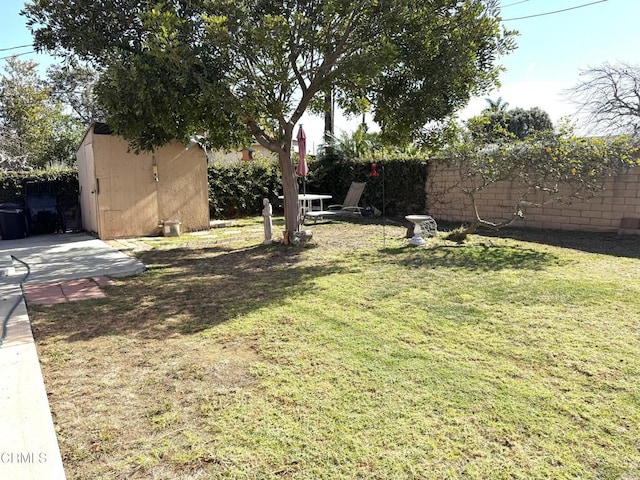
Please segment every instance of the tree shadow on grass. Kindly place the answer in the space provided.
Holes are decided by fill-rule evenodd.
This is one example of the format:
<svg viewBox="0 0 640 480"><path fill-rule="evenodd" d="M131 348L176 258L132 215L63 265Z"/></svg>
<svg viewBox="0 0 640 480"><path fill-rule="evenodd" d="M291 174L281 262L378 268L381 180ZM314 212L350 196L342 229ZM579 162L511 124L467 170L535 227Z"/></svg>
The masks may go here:
<svg viewBox="0 0 640 480"><path fill-rule="evenodd" d="M282 304L284 300L308 293L313 287L313 283L318 277L354 270L339 262L330 264L300 262L304 248L287 248L276 245L233 250L217 248L161 250L141 253L139 257L148 267L147 271L139 276L123 279L114 286L106 288L106 299L60 304L53 307L33 307L35 337L41 340L51 337L63 338L69 341L82 341L106 335L133 335L139 338L161 339L177 335L194 334L262 308Z"/></svg>
<svg viewBox="0 0 640 480"><path fill-rule="evenodd" d="M390 248L382 250L383 256L383 261L391 261L403 266L417 268L460 268L477 271L495 271L505 269L541 270L551 265L558 265L560 262L559 258L552 254L531 249L507 246L469 245L462 246L452 245L440 245L435 247L419 248L412 247Z"/></svg>
<svg viewBox="0 0 640 480"><path fill-rule="evenodd" d="M497 231L483 228L478 229L478 234L484 237L510 239L577 250L585 252L632 258L640 258L640 235L621 235L611 232L586 232L565 230L539 229L511 226ZM460 223L439 222L438 227L441 232L447 232L459 227Z"/></svg>
<svg viewBox="0 0 640 480"><path fill-rule="evenodd" d="M498 237L573 249L585 252L632 258L640 258L640 236L634 235L619 235L614 233L580 232L576 231L548 230L514 228L509 228L497 232L481 230L482 235L489 237Z"/></svg>

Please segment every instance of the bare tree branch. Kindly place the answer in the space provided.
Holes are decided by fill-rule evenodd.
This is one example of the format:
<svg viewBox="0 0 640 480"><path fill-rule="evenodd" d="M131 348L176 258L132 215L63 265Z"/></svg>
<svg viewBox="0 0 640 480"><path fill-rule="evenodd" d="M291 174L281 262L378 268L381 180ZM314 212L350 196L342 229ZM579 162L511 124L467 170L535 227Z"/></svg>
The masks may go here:
<svg viewBox="0 0 640 480"><path fill-rule="evenodd" d="M566 92L569 98L578 106L577 113L583 116L590 131L601 135L618 134L624 133L638 136L640 132L640 66L624 63L612 64L606 63L601 66L586 69L581 72L581 79L578 84Z"/></svg>

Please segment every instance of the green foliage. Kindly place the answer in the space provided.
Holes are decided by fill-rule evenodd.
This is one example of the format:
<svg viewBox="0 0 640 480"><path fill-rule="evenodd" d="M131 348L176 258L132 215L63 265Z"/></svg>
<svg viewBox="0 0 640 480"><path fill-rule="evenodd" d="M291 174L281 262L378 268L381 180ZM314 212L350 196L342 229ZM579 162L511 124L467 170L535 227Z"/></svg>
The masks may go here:
<svg viewBox="0 0 640 480"><path fill-rule="evenodd" d="M277 166L273 161L265 160L261 161L241 162L226 164L213 164L208 167L209 187L209 198L210 214L212 218L230 218L238 216L259 215L262 209L263 198L268 198L273 205L277 206L280 202L277 198L281 189Z"/></svg>
<svg viewBox="0 0 640 480"><path fill-rule="evenodd" d="M16 171L0 171L0 203L10 202L13 203L18 203L22 202L23 188L23 182L26 177L32 173L31 171L26 172Z"/></svg>
<svg viewBox="0 0 640 480"><path fill-rule="evenodd" d="M385 212L391 215L405 215L413 213L425 213L425 190L427 170L427 161L413 158L389 158L377 162L378 170L381 176L369 178L366 200L381 210L383 203L383 181L384 183L384 202Z"/></svg>
<svg viewBox="0 0 640 480"><path fill-rule="evenodd" d="M547 112L544 111L537 107L529 109L516 108L508 112L508 121L507 130L515 135L517 139L522 139L538 131L547 131L553 129L553 124Z"/></svg>
<svg viewBox="0 0 640 480"><path fill-rule="evenodd" d="M372 152L381 148L379 134L368 132L366 124L362 124L351 134L344 132L338 136L333 136L328 133L325 134L328 143L320 146L324 154L329 155L334 154L342 158L361 158L371 154Z"/></svg>
<svg viewBox="0 0 640 480"><path fill-rule="evenodd" d="M37 46L71 57L79 56L106 69L97 92L109 110L108 122L143 149L160 146L172 138L182 138L202 129L203 123L212 128L216 143L226 143L221 131L234 135L243 127L273 146L284 146L290 139L282 120L295 124L307 108L331 86L340 105L355 113L372 105L385 136L406 139L415 136L426 122L440 119L464 105L471 95L495 85L498 73L497 57L514 49L513 32L502 29L497 1L471 0L454 4L445 0L348 3L338 0L319 2L297 1L284 3L209 1L143 3L136 0L122 0L118 5L97 7L92 0L34 0L24 8ZM209 111L222 111L214 120L209 118Z"/></svg>
<svg viewBox="0 0 640 480"><path fill-rule="evenodd" d="M48 83L51 90L52 98L66 106L70 107L73 117L80 121L83 125L89 125L94 121L104 121L105 114L97 102L93 90L99 77L96 70L79 62L75 59L70 59L69 61L59 65L55 65L47 69Z"/></svg>
<svg viewBox="0 0 640 480"><path fill-rule="evenodd" d="M81 138L84 128L80 122L64 112L63 105L52 98L51 90L39 76L36 63L31 61L21 61L14 57L8 59L5 68L5 72L0 79L0 151L2 157L38 168L54 165L75 163L75 152Z"/></svg>
<svg viewBox="0 0 640 480"><path fill-rule="evenodd" d="M316 161L310 163L310 172L308 182L308 188L315 192L330 193L336 202L342 202L352 182L367 182L361 202L366 205L372 205L390 215L404 215L410 213L421 213L425 211L425 191L427 163L424 159L389 157L382 159L346 159L334 156L323 156ZM378 177L370 177L372 162L377 163Z"/></svg>
<svg viewBox="0 0 640 480"><path fill-rule="evenodd" d="M216 86L217 81L211 71L216 71L215 67L204 65L189 57L188 52L176 51L172 56L144 54L128 56L105 70L95 88L95 92L107 112L108 123L130 141L136 151L151 149L177 139L187 143L192 135L198 132L207 132L205 142L218 148L234 147L247 142L246 128L235 114L229 110L227 103L229 99L228 92Z"/></svg>
<svg viewBox="0 0 640 480"><path fill-rule="evenodd" d="M547 112L535 107L530 109L516 108L507 110L508 103L501 102L501 98L494 102L488 99L489 105L479 116L473 117L466 122L472 136L475 140L487 143L492 143L517 139L522 140L537 132L553 130L553 124Z"/></svg>
<svg viewBox="0 0 640 480"><path fill-rule="evenodd" d="M333 89L337 103L351 113L371 106L384 136L403 145L419 134L425 122L440 120L466 104L470 96L496 85L499 71L498 57L514 49L513 33L504 29L499 18L500 11L497 0L468 0L460 3L447 0L397 0L393 2L346 2L342 0L274 2L257 1L195 0L175 2L145 2L126 0L96 4L95 0L33 0L25 6L25 15L34 33L36 47L93 62L105 70L95 92L108 111L107 122L140 149L150 150L175 138L185 139L196 133L207 132L212 147L237 146L250 136L278 155L284 193L289 201L285 212L287 232L299 229L294 199L297 192L291 152L293 129L305 112Z"/></svg>
<svg viewBox="0 0 640 480"><path fill-rule="evenodd" d="M426 161L417 159L392 158L378 162L379 177L369 177L372 161L362 159L348 160L333 156L325 156L315 160L309 159L310 171L306 181L307 191L331 194L336 203L342 201L353 181L367 183L361 202L362 205L372 205L381 210L383 206L383 180L385 192L384 205L386 213L403 215L408 213L424 211L426 174ZM210 213L212 218L231 218L249 215L260 215L262 208L262 199L267 197L275 208L282 204L282 200L278 198L282 190L276 162L269 160L213 164L208 167Z"/></svg>
<svg viewBox="0 0 640 480"><path fill-rule="evenodd" d="M307 187L308 191L324 193L332 195L333 199L338 203L344 198L352 182L364 182L368 181L370 170L370 163L361 159L348 159L337 154L327 154L319 157L313 161L309 161L309 174L307 178ZM367 195L370 187L366 187L363 195Z"/></svg>
<svg viewBox="0 0 640 480"><path fill-rule="evenodd" d="M400 145L388 141L380 132L369 132L366 123L361 124L353 133L343 132L338 136L327 134L328 142L320 146L320 156L325 157L334 157L344 159L358 158L372 160L382 160L388 158L410 158L421 159L429 155L432 151L441 149L443 145L450 144L453 137L457 134L459 128L450 118L439 122L434 122L424 127L421 132L417 142Z"/></svg>
<svg viewBox="0 0 640 480"><path fill-rule="evenodd" d="M63 167L44 170L12 171L0 171L0 203L8 202L19 203L23 202L24 190L24 184L27 182L35 182L50 181L54 183L58 201L65 208L77 205L79 196L79 187L77 169L69 167Z"/></svg>

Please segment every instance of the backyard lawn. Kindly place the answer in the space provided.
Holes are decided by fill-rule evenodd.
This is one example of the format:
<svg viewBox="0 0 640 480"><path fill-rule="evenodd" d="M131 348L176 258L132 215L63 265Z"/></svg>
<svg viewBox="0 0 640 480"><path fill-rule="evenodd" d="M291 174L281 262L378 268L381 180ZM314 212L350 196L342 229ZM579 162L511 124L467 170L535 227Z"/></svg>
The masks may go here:
<svg viewBox="0 0 640 480"><path fill-rule="evenodd" d="M465 246L430 238L425 248L406 248L405 227L372 224L322 223L311 227L315 238L306 247L263 246L261 219L247 219L230 227L174 238L143 239L152 249L135 253L148 267L148 271L105 288L107 298L29 309L68 479L576 479L640 479L640 237L513 230L510 235L472 235Z"/></svg>

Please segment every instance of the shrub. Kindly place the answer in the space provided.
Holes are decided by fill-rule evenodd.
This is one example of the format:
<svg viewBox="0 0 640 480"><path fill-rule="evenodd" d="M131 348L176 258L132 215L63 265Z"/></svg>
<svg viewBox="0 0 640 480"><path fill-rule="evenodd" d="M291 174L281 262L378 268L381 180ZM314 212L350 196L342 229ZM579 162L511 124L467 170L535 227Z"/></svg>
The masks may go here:
<svg viewBox="0 0 640 480"><path fill-rule="evenodd" d="M385 213L392 215L404 215L410 213L425 213L425 189L427 170L427 160L408 158L389 158L376 161L379 177L371 177L371 164L375 161L364 159L346 159L330 155L326 155L310 163L310 172L308 180L308 187L311 191L331 194L336 201L343 201L352 181L367 182L361 203L374 206L380 210L385 209ZM383 199L383 182L384 184L384 202Z"/></svg>
<svg viewBox="0 0 640 480"><path fill-rule="evenodd" d="M215 218L230 218L249 215L260 215L262 208L262 198L268 198L275 208L279 205L278 197L281 186L280 175L277 163L272 160L265 159L248 162L241 162L226 164L214 163L208 167L210 217Z"/></svg>
<svg viewBox="0 0 640 480"><path fill-rule="evenodd" d="M63 208L75 206L78 204L79 191L78 174L76 168L68 167L62 167L43 170L13 171L0 171L0 203L10 202L15 203L22 203L24 198L24 186L26 182L36 182L49 181L54 183L58 201Z"/></svg>

